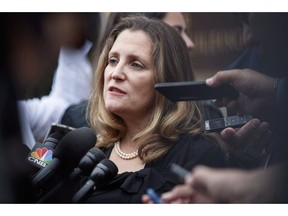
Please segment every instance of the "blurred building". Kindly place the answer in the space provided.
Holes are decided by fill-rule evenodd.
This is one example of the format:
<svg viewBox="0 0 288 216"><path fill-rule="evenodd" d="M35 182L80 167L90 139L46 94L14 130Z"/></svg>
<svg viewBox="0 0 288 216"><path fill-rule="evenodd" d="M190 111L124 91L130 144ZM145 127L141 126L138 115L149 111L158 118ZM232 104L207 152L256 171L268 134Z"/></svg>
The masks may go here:
<svg viewBox="0 0 288 216"><path fill-rule="evenodd" d="M192 39L195 44L195 48L191 56L194 68L195 78L198 79L205 79L218 71L223 69L242 53L245 48L245 42L243 38L243 32L242 25L239 19L239 14L233 13L206 13L193 12L189 13L184 13L185 18L187 21L187 26L188 34Z"/></svg>

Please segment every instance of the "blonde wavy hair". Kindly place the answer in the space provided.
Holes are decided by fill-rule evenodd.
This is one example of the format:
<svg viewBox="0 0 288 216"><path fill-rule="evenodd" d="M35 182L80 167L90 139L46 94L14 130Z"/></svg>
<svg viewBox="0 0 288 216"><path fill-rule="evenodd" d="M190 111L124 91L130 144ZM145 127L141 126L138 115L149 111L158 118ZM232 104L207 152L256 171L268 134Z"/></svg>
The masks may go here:
<svg viewBox="0 0 288 216"><path fill-rule="evenodd" d="M113 28L105 42L95 71L93 91L88 106L88 116L91 128L97 133L97 147L112 147L116 141L120 140L125 135L127 128L122 118L106 110L103 96L104 78L104 72L108 62L108 54L120 33L127 29L134 31L141 30L151 38L152 44L152 50L153 68L155 72L154 77L155 83L166 82L187 81L192 79L192 68L187 47L180 35L170 26L159 20L151 19L141 16L125 17L124 19ZM143 130L134 136L133 141L139 145L139 156L146 164L164 155L174 143L183 135L189 134L193 136L199 135L203 135L203 117L197 104L192 101L173 103L160 94L156 93L155 106L153 114L147 127Z"/></svg>

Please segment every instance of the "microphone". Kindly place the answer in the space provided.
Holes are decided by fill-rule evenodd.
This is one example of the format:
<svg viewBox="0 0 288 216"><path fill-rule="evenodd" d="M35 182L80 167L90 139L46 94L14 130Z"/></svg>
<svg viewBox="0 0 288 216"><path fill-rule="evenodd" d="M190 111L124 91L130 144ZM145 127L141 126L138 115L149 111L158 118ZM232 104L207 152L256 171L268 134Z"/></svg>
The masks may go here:
<svg viewBox="0 0 288 216"><path fill-rule="evenodd" d="M71 189L76 182L80 181L83 176L89 176L96 164L98 163L106 157L104 153L98 148L97 147L93 147L83 156L79 163L78 167L74 169L74 171L65 179L60 183L52 190L50 191L44 196L39 200L38 199L37 203L56 202L68 202L68 199L71 199L73 190L71 190Z"/></svg>
<svg viewBox="0 0 288 216"><path fill-rule="evenodd" d="M54 157L52 161L35 175L35 176L32 180L32 185L36 188L42 190L50 186L51 186L51 181L56 179L54 177L61 175L63 176L72 171L74 167L78 164L81 158L86 152L96 144L96 136L94 132L90 128L86 127L82 127L69 132L61 139L54 152Z"/></svg>
<svg viewBox="0 0 288 216"><path fill-rule="evenodd" d="M28 163L33 165L33 168L31 168L31 177L41 169L47 166L52 160L54 150L59 141L62 139L63 135L59 133L53 132L55 133L50 134L44 142L45 143L38 143L38 142L35 144L30 152L27 157L26 160Z"/></svg>
<svg viewBox="0 0 288 216"><path fill-rule="evenodd" d="M105 154L98 148L96 147L92 147L80 161L78 167L79 168L74 169L73 173L71 173L70 177L69 175L70 179L73 179L82 174L88 176L92 171L96 164L97 164L101 161L106 158Z"/></svg>
<svg viewBox="0 0 288 216"><path fill-rule="evenodd" d="M60 140L62 139L64 135L60 133L56 132L55 132L51 134L50 134L44 142L45 147L48 147L52 149L55 149Z"/></svg>
<svg viewBox="0 0 288 216"><path fill-rule="evenodd" d="M72 198L72 202L75 203L80 202L84 197L88 195L92 188L96 185L102 184L108 181L118 174L118 170L117 166L110 160L108 159L104 159L99 163L97 165L92 172L90 176L90 178Z"/></svg>

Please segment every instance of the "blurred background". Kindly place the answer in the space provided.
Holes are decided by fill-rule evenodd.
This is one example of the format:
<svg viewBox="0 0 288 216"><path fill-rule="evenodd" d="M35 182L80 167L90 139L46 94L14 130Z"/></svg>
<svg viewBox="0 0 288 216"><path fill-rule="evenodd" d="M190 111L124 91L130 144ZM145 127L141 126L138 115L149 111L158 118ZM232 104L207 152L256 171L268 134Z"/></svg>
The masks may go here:
<svg viewBox="0 0 288 216"><path fill-rule="evenodd" d="M187 33L192 39L195 44L195 48L191 54L191 59L194 69L195 78L198 80L206 79L218 71L223 69L226 67L242 53L245 48L245 41L243 37L243 28L239 18L240 13L219 12L213 13L192 12L187 14L187 13L183 13L187 26ZM27 92L29 98L29 94L34 95L45 95L49 93L51 89L52 77L47 75L46 82L35 92ZM110 13L108 12L100 12L101 21L102 25L101 29L97 29L100 35L104 34L104 29ZM90 17L95 13L89 13ZM93 28L93 23L90 24Z"/></svg>
<svg viewBox="0 0 288 216"><path fill-rule="evenodd" d="M200 80L208 78L219 70L221 70L225 68L241 54L245 48L245 41L243 37L243 28L239 18L240 13L184 13L187 24L187 31L189 36L190 36L196 45L191 57L194 68L196 79Z"/></svg>
<svg viewBox="0 0 288 216"><path fill-rule="evenodd" d="M245 13L220 12L214 13L209 12L205 13L201 12L195 12L187 13L183 13L187 26L187 33L191 38L195 44L195 48L191 54L191 58L194 68L195 78L198 80L206 79L216 72L225 68L241 54L245 48L245 41L243 37L243 27L240 18L241 15L245 15ZM102 13L102 18L104 26L109 16L109 13Z"/></svg>

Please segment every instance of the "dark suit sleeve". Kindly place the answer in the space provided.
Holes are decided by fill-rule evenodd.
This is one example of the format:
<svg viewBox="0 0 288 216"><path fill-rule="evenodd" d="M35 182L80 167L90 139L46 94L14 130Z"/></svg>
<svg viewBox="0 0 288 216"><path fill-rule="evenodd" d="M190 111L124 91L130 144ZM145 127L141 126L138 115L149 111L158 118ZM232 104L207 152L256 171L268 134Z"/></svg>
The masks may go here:
<svg viewBox="0 0 288 216"><path fill-rule="evenodd" d="M68 107L63 116L61 120L61 124L67 125L76 128L84 127L88 127L88 123L86 119L86 113L87 105L88 101L84 101L80 103L75 105L70 105L72 106Z"/></svg>
<svg viewBox="0 0 288 216"><path fill-rule="evenodd" d="M280 145L280 152L285 161L286 159L287 161L288 149L288 126L287 128L288 120L288 76L286 76L280 79L276 94L276 103L275 105L276 109L275 114L276 114L277 134L277 141Z"/></svg>

